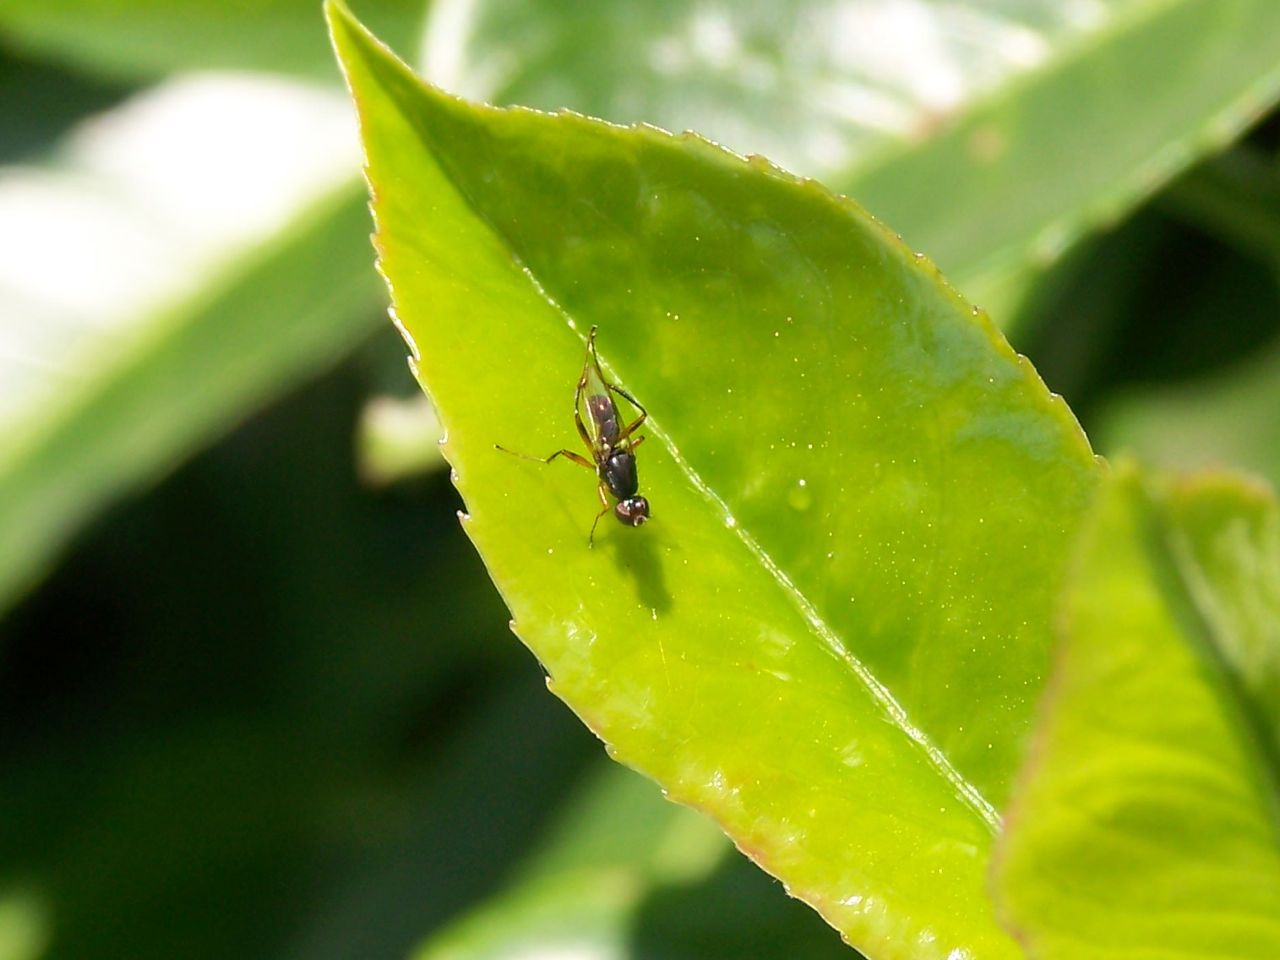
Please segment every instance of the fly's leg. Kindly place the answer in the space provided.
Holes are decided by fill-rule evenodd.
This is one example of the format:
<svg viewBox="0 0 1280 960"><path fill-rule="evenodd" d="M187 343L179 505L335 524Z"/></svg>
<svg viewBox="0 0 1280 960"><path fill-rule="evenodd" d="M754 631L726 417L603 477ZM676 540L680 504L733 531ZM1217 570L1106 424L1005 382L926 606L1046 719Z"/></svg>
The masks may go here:
<svg viewBox="0 0 1280 960"><path fill-rule="evenodd" d="M576 427L585 447L594 452L595 446L592 441L590 434L581 418L582 395L586 388L588 377L588 368L585 364L575 390L573 409L573 416Z"/></svg>
<svg viewBox="0 0 1280 960"><path fill-rule="evenodd" d="M647 410L627 392L614 384L606 383L607 388L625 399L634 407L640 411L640 416L620 431L619 440L625 440L644 423L647 418Z"/></svg>
<svg viewBox="0 0 1280 960"><path fill-rule="evenodd" d="M496 449L514 456L540 463L549 464L558 457L564 457L596 473L596 468L594 464L576 452L565 449L559 450L544 458L530 455L511 450L500 445L495 445Z"/></svg>
<svg viewBox="0 0 1280 960"><path fill-rule="evenodd" d="M594 533L598 524L599 520L611 510L611 505L608 499L607 492L607 485L602 480L598 486L598 494L602 505L602 509L596 516L593 522L589 536L588 546L593 548L594 538Z"/></svg>

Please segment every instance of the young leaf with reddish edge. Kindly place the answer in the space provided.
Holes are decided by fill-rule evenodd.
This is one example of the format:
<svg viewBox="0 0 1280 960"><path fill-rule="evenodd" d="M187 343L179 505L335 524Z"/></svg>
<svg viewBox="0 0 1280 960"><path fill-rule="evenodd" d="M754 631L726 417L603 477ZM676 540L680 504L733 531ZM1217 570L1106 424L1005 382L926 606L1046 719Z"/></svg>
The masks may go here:
<svg viewBox="0 0 1280 960"><path fill-rule="evenodd" d="M1269 960L1280 955L1280 777L1274 692L1280 641L1280 511L1268 493L1220 474L1171 485L1143 478L1132 465L1122 465L1106 484L1081 543L1078 568L1065 593L1061 651L1036 748L1020 783L997 864L996 887L1007 921L1036 960L1088 957L1104 960Z"/></svg>
<svg viewBox="0 0 1280 960"><path fill-rule="evenodd" d="M853 204L756 159L745 161L695 137L463 102L424 84L332 1L330 26L361 120L382 267L419 376L448 431L445 452L469 511L466 526L513 614L513 627L550 673L550 685L623 761L658 781L672 798L711 813L740 847L873 958L1015 958L1018 949L997 924L985 885L989 853L1048 660L1049 610L1098 467L1073 417L993 329L890 233ZM495 444L540 457L577 442L570 411L587 329L597 324L604 372L651 411L638 457L641 491L652 501L653 521L636 531L605 518L590 549L586 535L597 508L594 477L570 463L537 464L496 451Z"/></svg>

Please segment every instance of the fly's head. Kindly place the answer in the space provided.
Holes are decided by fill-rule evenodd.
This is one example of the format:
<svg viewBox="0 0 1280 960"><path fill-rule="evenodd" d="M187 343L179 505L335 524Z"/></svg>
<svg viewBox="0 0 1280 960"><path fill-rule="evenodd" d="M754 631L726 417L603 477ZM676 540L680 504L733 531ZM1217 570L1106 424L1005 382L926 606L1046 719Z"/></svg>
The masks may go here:
<svg viewBox="0 0 1280 960"><path fill-rule="evenodd" d="M614 512L619 521L628 526L637 527L647 522L650 517L650 510L649 503L645 497L637 495L620 500L614 507Z"/></svg>

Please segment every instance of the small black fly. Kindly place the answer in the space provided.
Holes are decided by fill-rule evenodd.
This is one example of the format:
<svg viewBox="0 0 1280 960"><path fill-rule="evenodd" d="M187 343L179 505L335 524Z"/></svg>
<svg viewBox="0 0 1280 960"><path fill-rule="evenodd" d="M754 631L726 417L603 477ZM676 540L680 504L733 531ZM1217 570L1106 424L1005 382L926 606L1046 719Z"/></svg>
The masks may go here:
<svg viewBox="0 0 1280 960"><path fill-rule="evenodd" d="M579 434L590 455L590 460L573 450L561 449L544 458L530 456L497 445L497 449L516 456L545 463L564 457L595 472L598 480L598 492L602 506L592 525L588 543L593 546L595 529L600 519L611 510L621 523L634 527L642 525L650 518L650 507L646 498L638 494L638 478L634 451L646 437L634 435L647 418L647 410L625 391L604 378L595 345L597 328L593 325L589 334L583 370L576 387L574 399L574 419ZM621 396L639 412L639 416L624 427L613 395Z"/></svg>

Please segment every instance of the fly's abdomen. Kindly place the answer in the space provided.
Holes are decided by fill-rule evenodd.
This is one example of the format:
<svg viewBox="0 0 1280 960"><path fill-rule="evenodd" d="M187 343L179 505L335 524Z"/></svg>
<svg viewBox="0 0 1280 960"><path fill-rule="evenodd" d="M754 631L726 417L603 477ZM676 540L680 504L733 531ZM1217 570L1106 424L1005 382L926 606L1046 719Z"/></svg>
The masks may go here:
<svg viewBox="0 0 1280 960"><path fill-rule="evenodd" d="M596 440L601 446L612 447L618 442L620 431L618 410L611 397L607 393L589 394L585 400L590 419L594 426Z"/></svg>
<svg viewBox="0 0 1280 960"><path fill-rule="evenodd" d="M634 455L627 451L616 451L606 461L600 473L614 499L623 500L634 496L638 490L638 481L636 463Z"/></svg>

